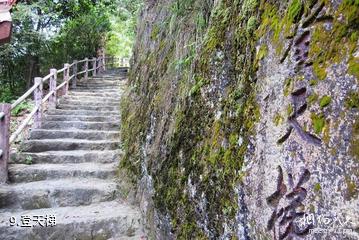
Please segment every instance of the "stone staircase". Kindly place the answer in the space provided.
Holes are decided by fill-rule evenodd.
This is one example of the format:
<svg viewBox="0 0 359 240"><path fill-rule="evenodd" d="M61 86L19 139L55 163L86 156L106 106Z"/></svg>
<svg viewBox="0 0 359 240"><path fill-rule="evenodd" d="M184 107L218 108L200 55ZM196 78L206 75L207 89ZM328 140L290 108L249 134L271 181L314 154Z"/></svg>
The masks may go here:
<svg viewBox="0 0 359 240"><path fill-rule="evenodd" d="M77 88L71 91L68 96L60 99L57 109L47 112L41 128L32 130L29 139L22 144L18 153L13 154L9 170L10 183L6 185L0 185L0 239L30 239L78 240L93 239L145 239L142 232L139 209L121 200L119 188L115 180L117 166L121 155L119 137L119 102L124 86L124 77L115 72L111 72L97 77L91 78L86 82L80 81ZM50 222L54 215L56 219L56 225ZM41 226L47 223L48 227Z"/></svg>

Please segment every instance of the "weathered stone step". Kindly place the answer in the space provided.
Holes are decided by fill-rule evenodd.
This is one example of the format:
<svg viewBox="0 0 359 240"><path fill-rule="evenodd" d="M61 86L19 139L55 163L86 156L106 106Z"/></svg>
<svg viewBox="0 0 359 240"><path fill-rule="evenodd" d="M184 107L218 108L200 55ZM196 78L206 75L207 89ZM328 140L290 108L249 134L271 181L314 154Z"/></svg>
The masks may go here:
<svg viewBox="0 0 359 240"><path fill-rule="evenodd" d="M120 88L121 85L120 84L116 84L112 83L113 84L95 83L84 83L82 84L78 84L76 87L76 89L108 89L115 89Z"/></svg>
<svg viewBox="0 0 359 240"><path fill-rule="evenodd" d="M104 179L108 179L115 176L117 163L106 164L96 163L80 163L78 164L36 164L32 165L18 164L10 164L9 169L9 178L11 183L29 182L49 180L57 179L61 179L73 177L90 178L88 177Z"/></svg>
<svg viewBox="0 0 359 240"><path fill-rule="evenodd" d="M119 91L115 94L110 94L106 93L100 94L102 93L88 92L79 92L73 93L68 95L68 97L83 98L89 98L87 99L94 98L100 99L107 98L112 98L118 100L121 98L120 91Z"/></svg>
<svg viewBox="0 0 359 240"><path fill-rule="evenodd" d="M38 153L31 153L27 152L13 153L11 155L11 163L17 163L21 164L23 163L30 162L34 164L49 163L57 164L61 163L65 164L66 163L83 163L88 162L109 163L118 162L122 154L121 150L107 151L98 151L78 150L73 151L50 151Z"/></svg>
<svg viewBox="0 0 359 240"><path fill-rule="evenodd" d="M121 80L108 80L110 79L104 80L98 80L92 79L88 81L79 81L77 82L77 86L119 86L124 85L124 82L121 82Z"/></svg>
<svg viewBox="0 0 359 240"><path fill-rule="evenodd" d="M120 103L117 99L117 101L101 101L101 99L93 99L93 101L91 101L85 98L80 100L76 99L70 99L66 98L68 99L61 99L60 101L60 105L65 105L86 106L95 106L114 107L119 107Z"/></svg>
<svg viewBox="0 0 359 240"><path fill-rule="evenodd" d="M111 140L119 138L119 131L105 131L83 130L67 130L59 129L61 130L49 129L35 129L31 131L30 135L30 139L34 140L35 139L50 139L69 138L76 139L97 140Z"/></svg>
<svg viewBox="0 0 359 240"><path fill-rule="evenodd" d="M121 76L115 76L111 75L103 76L104 75L100 76L90 77L88 81L99 80L109 80L124 81L125 79L125 77Z"/></svg>
<svg viewBox="0 0 359 240"><path fill-rule="evenodd" d="M101 94L105 93L109 93L118 94L120 89L120 87L108 87L102 88L86 87L78 87L77 89L76 87L76 92L88 92Z"/></svg>
<svg viewBox="0 0 359 240"><path fill-rule="evenodd" d="M85 150L114 150L118 149L120 145L120 141L106 141L102 140L98 141L89 140L69 139L47 139L43 140L30 140L26 141L21 145L20 150L26 152L39 152L52 151Z"/></svg>
<svg viewBox="0 0 359 240"><path fill-rule="evenodd" d="M75 115L92 116L96 116L100 115L105 116L119 116L119 111L103 111L85 110L69 110L59 109L55 109L47 112L48 115Z"/></svg>
<svg viewBox="0 0 359 240"><path fill-rule="evenodd" d="M120 123L118 122L94 122L74 121L46 121L42 123L41 129L61 129L65 130L69 129L88 130L109 131L114 131L119 130ZM71 138L70 136L67 138Z"/></svg>
<svg viewBox="0 0 359 240"><path fill-rule="evenodd" d="M61 104L60 103L57 107L57 109L74 110L85 110L102 111L118 111L120 108L120 106L114 106L108 107L110 106L92 105L84 105L86 104L79 105Z"/></svg>
<svg viewBox="0 0 359 240"><path fill-rule="evenodd" d="M120 89L113 89L115 88L109 89L96 89L90 88L92 89L86 88L75 88L77 89L73 90L72 89L73 93L91 93L99 95L103 95L107 94L109 95L118 94L118 90Z"/></svg>
<svg viewBox="0 0 359 240"><path fill-rule="evenodd" d="M115 240L126 239L130 239L137 235L141 237L136 239L141 240L142 232L140 218L141 220L140 211L131 206L115 201L108 202L92 204L87 206L55 208L13 212L15 211L3 211L0 215L0 239L13 240L30 240L51 239L55 240L90 239L111 239ZM18 222L23 215L34 216L42 216L51 215L56 216L56 226L52 227L46 227L36 226L32 228L22 228L18 226L13 227L9 227L9 218L15 216Z"/></svg>
<svg viewBox="0 0 359 240"><path fill-rule="evenodd" d="M119 98L122 96L120 95L121 89L116 90L118 91L109 92L105 92L87 91L78 91L75 89L70 91L69 96L87 96L104 97L114 97Z"/></svg>
<svg viewBox="0 0 359 240"><path fill-rule="evenodd" d="M84 178L80 179L76 178L68 178L69 179L39 181L34 182L5 185L0 185L0 208L26 209L34 209L71 206L87 205L95 203L114 200L116 198L117 190L117 184L112 180L104 180L96 178Z"/></svg>
<svg viewBox="0 0 359 240"><path fill-rule="evenodd" d="M77 85L76 89L81 88L85 88L102 89L100 88L107 89L109 88L116 89L120 88L124 86L123 84L113 82L113 83L108 82L106 83L93 82L89 83L81 83L77 84Z"/></svg>
<svg viewBox="0 0 359 240"><path fill-rule="evenodd" d="M63 100L80 101L87 101L89 102L94 101L98 101L106 103L120 103L121 98L119 97L109 97L103 96L101 97L81 95L79 96L71 95L69 95L65 97L64 96Z"/></svg>
<svg viewBox="0 0 359 240"><path fill-rule="evenodd" d="M96 116L77 115L48 115L45 117L45 121L76 121L95 122L112 122L117 120L118 122L118 116L100 116L102 115Z"/></svg>

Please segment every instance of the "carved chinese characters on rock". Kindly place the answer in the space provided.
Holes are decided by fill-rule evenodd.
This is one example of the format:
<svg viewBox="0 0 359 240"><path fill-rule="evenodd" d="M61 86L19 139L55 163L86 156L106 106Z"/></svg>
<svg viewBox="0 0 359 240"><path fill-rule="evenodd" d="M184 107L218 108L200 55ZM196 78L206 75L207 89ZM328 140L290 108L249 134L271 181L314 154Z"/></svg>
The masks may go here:
<svg viewBox="0 0 359 240"><path fill-rule="evenodd" d="M283 171L281 166L278 167L277 190L266 199L267 203L273 210L273 211L267 225L268 231L273 231L274 239L282 240L285 239L291 239L294 237L302 237L308 234L311 227L310 225L302 229L295 223L297 219L304 216L305 212L303 211L304 207L303 201L306 199L307 191L303 186L310 178L310 172L305 168L299 175L296 181L291 173L288 173L287 181L285 181Z"/></svg>
<svg viewBox="0 0 359 240"><path fill-rule="evenodd" d="M312 4L309 9L310 11L307 16L303 16L303 21L295 26L295 33L289 39L290 43L282 58L281 63L288 57L290 52L293 51L293 59L295 63L294 72L299 76L301 71L304 76L303 71L307 73L312 65L312 59L308 58L311 39L311 30L310 26L316 21L321 12L324 7L324 2L318 2ZM322 142L318 137L311 133L306 131L304 127L299 123L298 118L307 111L308 103L307 104L308 90L308 84L299 84L303 86L291 92L290 95L290 115L287 119L289 126L285 134L277 140L277 144L281 144L288 140L294 131L298 134L303 141L313 145L320 146Z"/></svg>

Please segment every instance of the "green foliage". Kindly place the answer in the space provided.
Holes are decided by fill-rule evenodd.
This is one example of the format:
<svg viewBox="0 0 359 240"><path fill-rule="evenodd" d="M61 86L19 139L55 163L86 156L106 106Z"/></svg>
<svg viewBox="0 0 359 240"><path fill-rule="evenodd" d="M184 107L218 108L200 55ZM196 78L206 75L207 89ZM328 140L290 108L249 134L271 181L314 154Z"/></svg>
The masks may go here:
<svg viewBox="0 0 359 240"><path fill-rule="evenodd" d="M322 188L321 187L320 183L316 183L314 186L314 191L316 192L320 192Z"/></svg>
<svg viewBox="0 0 359 240"><path fill-rule="evenodd" d="M173 14L177 15L178 16L183 16L192 9L193 3L194 5L194 0L175 0L171 8Z"/></svg>
<svg viewBox="0 0 359 240"><path fill-rule="evenodd" d="M21 115L24 111L28 111L32 109L33 105L29 102L25 101L21 103L18 106L13 109L12 108L11 115L13 116L17 116Z"/></svg>
<svg viewBox="0 0 359 240"><path fill-rule="evenodd" d="M349 93L346 99L345 103L347 108L359 108L359 93L353 91Z"/></svg>
<svg viewBox="0 0 359 240"><path fill-rule="evenodd" d="M138 0L131 1L127 0L97 0L63 1L36 0L34 1L19 1L13 11L13 34L11 43L0 46L0 101L10 102L20 96L33 84L34 77L47 75L50 68L62 68L64 63L82 59L86 57L94 57L106 47L107 54L122 57L130 57L135 31L135 20L142 1Z"/></svg>
<svg viewBox="0 0 359 240"><path fill-rule="evenodd" d="M190 92L190 96L194 96L200 93L201 88L207 84L208 84L209 81L204 79L201 77L196 77L196 81L194 85L191 89Z"/></svg>
<svg viewBox="0 0 359 240"><path fill-rule="evenodd" d="M325 122L326 122L325 118L323 114L317 114L313 113L311 114L312 124L313 128L315 133L318 134L322 133L323 129L325 126Z"/></svg>
<svg viewBox="0 0 359 240"><path fill-rule="evenodd" d="M110 17L111 26L111 30L108 34L108 38L106 44L106 53L109 55L128 58L131 57L133 44L135 37L137 18L138 12L142 5L142 0L119 0L114 3L118 6L115 13L112 13Z"/></svg>
<svg viewBox="0 0 359 240"><path fill-rule="evenodd" d="M326 95L324 96L320 99L320 103L319 104L321 108L325 108L326 107L331 103L331 97Z"/></svg>
<svg viewBox="0 0 359 240"><path fill-rule="evenodd" d="M309 105L311 105L315 103L315 101L316 103L319 97L317 93L312 93L314 94L309 95L307 99Z"/></svg>
<svg viewBox="0 0 359 240"><path fill-rule="evenodd" d="M301 13L303 10L303 5L301 0L293 0L290 4L288 8L288 20L292 22L293 23L298 22L300 19Z"/></svg>

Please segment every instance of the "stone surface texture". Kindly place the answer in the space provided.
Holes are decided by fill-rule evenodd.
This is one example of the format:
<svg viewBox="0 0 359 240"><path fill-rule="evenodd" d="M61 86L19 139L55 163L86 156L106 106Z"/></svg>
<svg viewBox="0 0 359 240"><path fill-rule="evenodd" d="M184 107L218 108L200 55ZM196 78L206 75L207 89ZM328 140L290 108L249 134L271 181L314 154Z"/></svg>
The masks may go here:
<svg viewBox="0 0 359 240"><path fill-rule="evenodd" d="M359 67L358 29L359 23L359 2L355 0L291 0L287 1L235 0L160 0L146 1L139 20L138 32L129 80L129 88L122 102L122 135L125 153L122 169L126 170L138 187L137 196L141 203L141 209L153 238L164 239L359 239ZM312 233L321 228L346 230L346 233ZM302 221L313 216L315 221Z"/></svg>

